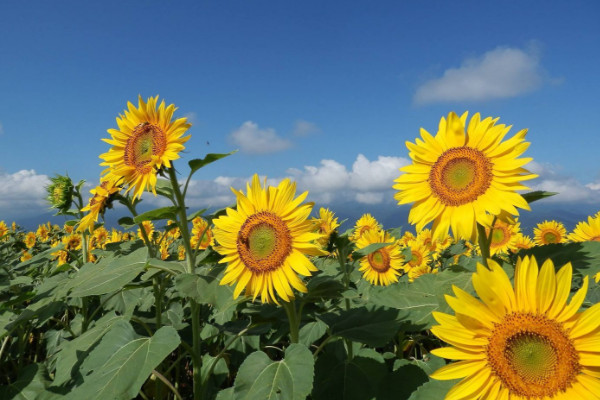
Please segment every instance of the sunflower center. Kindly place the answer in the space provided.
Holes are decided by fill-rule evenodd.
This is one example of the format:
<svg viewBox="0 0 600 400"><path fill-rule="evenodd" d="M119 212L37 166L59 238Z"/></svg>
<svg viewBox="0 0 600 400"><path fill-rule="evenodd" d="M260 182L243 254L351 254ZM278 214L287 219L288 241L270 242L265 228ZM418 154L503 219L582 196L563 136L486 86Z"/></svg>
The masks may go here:
<svg viewBox="0 0 600 400"><path fill-rule="evenodd" d="M162 156L166 148L166 135L159 126L146 122L135 127L130 137L126 143L124 153L124 164L135 167L140 172L145 173L149 172L153 166L153 158Z"/></svg>
<svg viewBox="0 0 600 400"><path fill-rule="evenodd" d="M278 216L270 212L259 212L248 217L238 233L237 244L237 248L240 258L247 268L256 273L276 270L282 266L285 260L291 252L292 248L292 239L291 234L285 222Z"/></svg>
<svg viewBox="0 0 600 400"><path fill-rule="evenodd" d="M423 261L423 256L421 253L421 252L415 250L411 250L411 260L409 263L410 266L413 267L419 266Z"/></svg>
<svg viewBox="0 0 600 400"><path fill-rule="evenodd" d="M571 339L563 328L561 323L549 319L542 315L527 313L513 313L507 315L500 323L496 324L488 343L487 350L488 362L492 370L509 390L513 394L524 397L541 398L545 396L552 397L570 387L576 376L581 370L578 354Z"/></svg>
<svg viewBox="0 0 600 400"><path fill-rule="evenodd" d="M373 252L368 255L368 260L371 267L378 272L385 272L390 269L390 257L387 251L380 249Z"/></svg>
<svg viewBox="0 0 600 400"><path fill-rule="evenodd" d="M477 199L481 195L485 193L490 186L492 179L492 164L482 151L469 147L464 146L448 149L440 156L432 167L429 176L428 181L433 192L445 206L458 206L469 203Z"/></svg>
<svg viewBox="0 0 600 400"><path fill-rule="evenodd" d="M542 235L542 239L545 244L559 243L560 239L560 234L557 232L553 230L548 230L550 231L545 231Z"/></svg>

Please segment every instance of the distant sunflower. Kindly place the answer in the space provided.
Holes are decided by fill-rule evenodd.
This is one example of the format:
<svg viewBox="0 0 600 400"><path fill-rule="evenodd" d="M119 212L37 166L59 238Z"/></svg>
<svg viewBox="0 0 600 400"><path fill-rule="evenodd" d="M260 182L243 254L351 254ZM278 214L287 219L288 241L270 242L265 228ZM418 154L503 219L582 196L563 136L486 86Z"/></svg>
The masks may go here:
<svg viewBox="0 0 600 400"><path fill-rule="evenodd" d="M544 245L548 244L561 243L567 241L567 234L564 225L560 222L554 220L548 221L547 220L543 222L538 224L534 229L534 236L533 241L538 245Z"/></svg>
<svg viewBox="0 0 600 400"><path fill-rule="evenodd" d="M516 252L522 249L527 249L531 248L535 246L535 244L532 239L528 236L524 234L520 232L515 235L514 249L511 249Z"/></svg>
<svg viewBox="0 0 600 400"><path fill-rule="evenodd" d="M319 211L319 218L312 218L311 221L314 225L314 230L318 232L323 235L318 241L318 242L323 248L327 247L331 235L340 225L338 222L338 218L335 217L333 212L326 208L321 207Z"/></svg>
<svg viewBox="0 0 600 400"><path fill-rule="evenodd" d="M204 219L200 217L196 217L192 222L192 230L191 245L192 249L196 249L205 250L210 246L214 246L214 241L212 229L208 226L208 222Z"/></svg>
<svg viewBox="0 0 600 400"><path fill-rule="evenodd" d="M178 159L179 153L186 147L182 146L191 136L183 136L190 126L186 118L181 118L171 121L173 114L176 109L173 104L166 106L163 100L157 108L158 97L149 97L146 103L139 95L138 108L128 101L128 109L117 119L118 129L108 129L112 139L101 139L112 146L108 152L101 154L100 158L104 160L100 165L109 167L102 174L110 173L115 176L123 178L125 184L129 186L127 192L133 189L134 198L139 198L144 190L150 190L156 195L157 170L171 167L171 161Z"/></svg>
<svg viewBox="0 0 600 400"><path fill-rule="evenodd" d="M508 253L508 251L516 249L517 234L520 232L520 223L516 221L513 224L505 222L500 219L497 219L494 224L492 230L490 246L490 254L493 255L501 253ZM488 225L485 230L487 236L489 236L490 232L490 228Z"/></svg>
<svg viewBox="0 0 600 400"><path fill-rule="evenodd" d="M420 268L429 265L432 261L432 257L431 252L428 245L422 241L417 239L415 239L408 242L406 247L409 247L411 252L411 259L406 262L403 268L408 274L412 268Z"/></svg>
<svg viewBox="0 0 600 400"><path fill-rule="evenodd" d="M447 295L446 300L456 315L434 312L433 316L440 325L431 328L431 332L452 346L432 350L433 354L444 358L461 360L438 369L430 377L443 380L462 379L447 394L445 399L515 399L542 400L598 399L600 391L600 304L596 304L582 312L578 312L585 298L588 286L588 276L584 278L582 286L566 305L571 288L572 268L569 262L556 273L552 260L548 260L539 268L535 258L526 257L518 260L515 270L514 289L506 273L499 264L489 259L490 270L479 264L472 278L473 285L481 301L457 287L453 287L455 297Z"/></svg>
<svg viewBox="0 0 600 400"><path fill-rule="evenodd" d="M479 113L473 116L467 125L467 112L460 117L452 111L447 118L441 118L438 132L435 137L421 128L421 139L417 138L416 143L406 142L413 163L399 170L405 172L395 180L394 189L398 190L395 197L399 204L414 203L409 214L409 222L416 225L416 230L421 231L425 225L433 221L432 230L434 237L441 240L451 228L454 237L477 241L477 223L482 223L487 213L498 215L503 211L513 215L518 215L517 207L530 210L528 203L516 190L528 189L520 182L537 177L521 167L529 162L531 158L518 158L530 144L524 141L527 130L522 130L510 139L502 141L510 128L489 117L481 121Z"/></svg>
<svg viewBox="0 0 600 400"><path fill-rule="evenodd" d="M407 274L410 283L414 282L414 280L423 275L428 274L437 274L438 272L438 268L432 268L430 265L424 264L410 269Z"/></svg>
<svg viewBox="0 0 600 400"><path fill-rule="evenodd" d="M593 217L589 216L587 222L583 221L579 222L576 226L573 232L568 235L568 239L573 242L600 241L600 217L597 216Z"/></svg>
<svg viewBox="0 0 600 400"><path fill-rule="evenodd" d="M8 233L8 228L4 221L0 221L0 239Z"/></svg>
<svg viewBox="0 0 600 400"><path fill-rule="evenodd" d="M381 248L363 257L359 261L360 265L359 269L363 274L363 278L374 285L386 286L392 283L397 282L402 270L403 258L396 239L386 232L382 230L368 230L357 240L356 245L357 249L362 249L374 243L392 243L389 245Z"/></svg>
<svg viewBox="0 0 600 400"><path fill-rule="evenodd" d="M40 224L42 225L39 225L37 230L36 233L37 238L42 242L44 242L48 241L49 237L49 231L46 225L44 224Z"/></svg>
<svg viewBox="0 0 600 400"><path fill-rule="evenodd" d="M155 229L154 224L150 221L142 221L142 226L147 236L149 241L152 242L153 238L153 233L154 235ZM137 228L137 235L139 239L144 240L144 237L141 228Z"/></svg>
<svg viewBox="0 0 600 400"><path fill-rule="evenodd" d="M361 235L370 230L378 230L383 229L381 225L370 213L365 213L358 219L355 225L353 233L350 238L350 240L355 242L359 239Z"/></svg>
<svg viewBox="0 0 600 400"><path fill-rule="evenodd" d="M34 247L36 243L36 234L33 232L28 232L25 237L25 239L24 241L27 248L30 249Z"/></svg>
<svg viewBox="0 0 600 400"><path fill-rule="evenodd" d="M91 232L93 231L95 222L97 221L99 215L104 215L106 208L110 205L111 197L120 191L121 187L115 183L115 177L106 177L101 181L100 185L89 191L92 195L87 206L81 209L82 212L89 212L81 220L77 229L77 231L83 231L87 229ZM65 224L65 230L70 234L73 230L71 225L67 231L67 227Z"/></svg>
<svg viewBox="0 0 600 400"><path fill-rule="evenodd" d="M308 191L295 198L296 184L285 179L276 187L261 187L258 175L254 174L251 184L247 184L246 194L232 188L237 198L237 209L227 208L226 214L213 221L215 228L213 232L218 245L214 249L225 257L219 262L228 264L221 284L236 285L233 297L238 297L243 290L255 300L259 295L262 302L278 302L276 295L287 302L294 298L293 288L301 292L307 292L305 284L297 275L309 276L317 269L306 255L326 255L315 242L323 235L314 232L312 223L307 219L313 207L312 203L301 204L307 196Z"/></svg>

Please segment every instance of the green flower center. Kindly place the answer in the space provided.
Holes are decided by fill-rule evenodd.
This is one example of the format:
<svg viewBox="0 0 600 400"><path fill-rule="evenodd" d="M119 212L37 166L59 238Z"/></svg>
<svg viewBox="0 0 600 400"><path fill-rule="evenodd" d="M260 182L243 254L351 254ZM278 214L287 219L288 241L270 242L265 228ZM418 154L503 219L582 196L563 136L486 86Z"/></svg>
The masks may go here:
<svg viewBox="0 0 600 400"><path fill-rule="evenodd" d="M559 237L556 233L552 232L545 232L543 235L543 239L545 243L558 243L559 241Z"/></svg>
<svg viewBox="0 0 600 400"><path fill-rule="evenodd" d="M270 256L275 248L277 242L276 231L269 225L264 223L254 227L251 231L248 237L248 248L253 257L257 260L262 260Z"/></svg>
<svg viewBox="0 0 600 400"><path fill-rule="evenodd" d="M501 228L494 228L492 234L492 243L496 244L499 243L504 243L506 236L504 230Z"/></svg>
<svg viewBox="0 0 600 400"><path fill-rule="evenodd" d="M525 380L530 382L543 380L553 375L557 365L558 359L557 353L550 342L544 337L537 335L524 332L514 336L507 341L506 356L510 364L517 374Z"/></svg>
<svg viewBox="0 0 600 400"><path fill-rule="evenodd" d="M458 191L467 188L473 181L475 177L475 164L472 160L466 159L456 159L454 162L447 164L442 173L444 182L446 183L449 189Z"/></svg>

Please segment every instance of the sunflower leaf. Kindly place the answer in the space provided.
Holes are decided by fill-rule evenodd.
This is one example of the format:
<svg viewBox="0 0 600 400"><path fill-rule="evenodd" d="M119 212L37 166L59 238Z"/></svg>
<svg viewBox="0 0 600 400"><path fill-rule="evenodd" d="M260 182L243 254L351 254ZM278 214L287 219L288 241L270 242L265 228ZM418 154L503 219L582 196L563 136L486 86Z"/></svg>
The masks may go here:
<svg viewBox="0 0 600 400"><path fill-rule="evenodd" d="M558 194L558 192L538 191L532 191L534 192L530 192L522 194L522 197L529 203L531 203L541 199L553 196Z"/></svg>
<svg viewBox="0 0 600 400"><path fill-rule="evenodd" d="M177 211L178 211L178 207L172 206L164 207L153 210L137 215L133 220L134 223L138 224L144 221L151 221L167 219L175 219Z"/></svg>
<svg viewBox="0 0 600 400"><path fill-rule="evenodd" d="M373 243L361 249L356 250L352 254L352 258L355 260L359 259L368 255L380 249L393 244L394 243Z"/></svg>
<svg viewBox="0 0 600 400"><path fill-rule="evenodd" d="M203 167L211 163L228 156L233 154L237 152L237 150L227 153L211 153L207 154L205 158L201 159L196 159L189 161L189 165L191 170L190 176L198 170Z"/></svg>

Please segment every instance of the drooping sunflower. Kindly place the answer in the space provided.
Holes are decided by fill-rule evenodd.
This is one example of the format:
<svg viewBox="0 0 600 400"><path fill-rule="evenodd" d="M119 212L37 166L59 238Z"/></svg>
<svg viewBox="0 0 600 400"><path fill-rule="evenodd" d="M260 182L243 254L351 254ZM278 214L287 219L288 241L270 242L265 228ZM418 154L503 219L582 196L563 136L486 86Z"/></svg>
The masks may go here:
<svg viewBox="0 0 600 400"><path fill-rule="evenodd" d="M387 232L380 230L368 230L356 242L357 249L362 249L374 243L392 243L389 245L381 248L363 257L359 261L360 265L359 269L363 274L363 278L374 285L386 286L397 281L401 273L403 262L403 257L396 239Z"/></svg>
<svg viewBox="0 0 600 400"><path fill-rule="evenodd" d="M115 183L114 177L110 177L107 179L103 179L100 184L100 185L89 191L92 195L87 206L81 209L82 212L88 211L88 214L83 217L80 222L77 231L83 231L87 229L91 232L93 231L95 222L97 221L99 215L103 215L106 209L110 204L111 196L119 192L122 188ZM70 234L73 230L71 225L68 230L65 224L65 231Z"/></svg>
<svg viewBox="0 0 600 400"><path fill-rule="evenodd" d="M533 239L536 244L540 246L543 245L557 243L564 243L567 239L567 233L564 225L560 222L554 220L548 221L547 220L543 222L538 224L534 229L534 237Z"/></svg>
<svg viewBox="0 0 600 400"><path fill-rule="evenodd" d="M260 296L261 302L278 302L276 295L287 302L294 298L293 288L301 292L307 292L305 284L297 275L310 276L316 268L307 256L326 255L316 242L322 235L314 232L312 223L307 219L313 207L312 203L301 204L309 193L305 192L295 198L296 184L287 179L282 180L277 187L262 187L256 173L246 187L246 194L233 188L237 201L237 209L227 208L226 214L213 221L215 228L213 232L218 245L214 249L225 257L219 262L228 264L221 285L236 285L233 297L238 297L243 290L254 299Z"/></svg>
<svg viewBox="0 0 600 400"><path fill-rule="evenodd" d="M164 167L169 168L172 161L179 158L179 152L185 148L183 144L191 137L183 136L190 126L185 117L172 121L172 117L176 107L172 104L166 107L164 99L157 108L158 96L148 98L146 103L139 95L138 108L128 101L128 109L116 119L119 129L108 129L111 139L101 139L112 146L108 152L101 154L100 158L104 160L100 165L109 167L102 174L109 173L115 176L123 178L124 184L129 185L127 192L133 190L134 198L139 198L144 190L151 190L156 196L157 171Z"/></svg>
<svg viewBox="0 0 600 400"><path fill-rule="evenodd" d="M359 239L361 235L370 230L378 230L383 229L381 225L370 213L365 213L358 219L355 225L353 234L351 235L350 240L355 242Z"/></svg>
<svg viewBox="0 0 600 400"><path fill-rule="evenodd" d="M587 222L583 221L579 222L576 226L573 232L568 235L568 239L573 242L600 241L600 218L597 213L596 217L589 216Z"/></svg>
<svg viewBox="0 0 600 400"><path fill-rule="evenodd" d="M438 369L431 378L444 380L464 378L446 394L446 399L510 399L545 400L598 399L600 391L600 302L579 313L588 288L588 276L584 278L582 286L567 304L571 288L572 268L569 262L556 273L552 261L547 259L539 269L536 259L526 257L518 260L515 270L514 288L501 266L490 259L488 269L479 264L472 278L473 285L480 299L475 298L457 287L453 287L455 297L447 295L446 300L456 315L434 312L433 316L440 325L434 326L430 331L452 346L432 350L433 354L444 358L461 360Z"/></svg>
<svg viewBox="0 0 600 400"><path fill-rule="evenodd" d="M527 249L531 248L535 246L535 244L532 239L528 236L520 232L515 235L516 236L514 244L514 249L512 251L517 252L522 249Z"/></svg>
<svg viewBox="0 0 600 400"><path fill-rule="evenodd" d="M435 137L421 128L421 139L417 138L416 143L406 142L413 163L399 170L405 172L396 179L393 188L399 191L394 195L399 204L414 203L409 214L409 222L416 225L416 230L421 231L424 226L433 221L432 230L434 237L441 239L451 229L457 239L463 238L475 242L477 237L477 223L482 223L486 214L499 215L504 211L512 215L518 215L517 207L530 210L528 203L516 190L528 189L520 182L537 177L522 167L529 162L531 158L519 158L530 144L524 141L527 130L522 130L508 140L503 141L510 128L489 117L482 120L477 112L467 124L467 112L460 117L452 111L447 118L441 118L438 132Z"/></svg>
<svg viewBox="0 0 600 400"><path fill-rule="evenodd" d="M314 230L324 235L317 241L321 246L325 248L328 244L330 236L340 225L338 222L338 218L334 216L333 212L326 208L321 207L319 211L319 218L312 218L311 221L314 225Z"/></svg>

